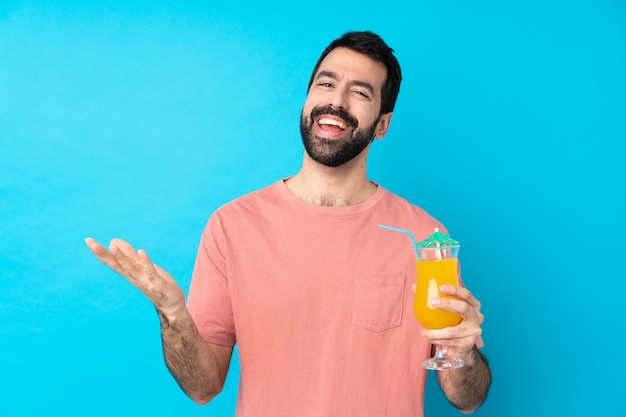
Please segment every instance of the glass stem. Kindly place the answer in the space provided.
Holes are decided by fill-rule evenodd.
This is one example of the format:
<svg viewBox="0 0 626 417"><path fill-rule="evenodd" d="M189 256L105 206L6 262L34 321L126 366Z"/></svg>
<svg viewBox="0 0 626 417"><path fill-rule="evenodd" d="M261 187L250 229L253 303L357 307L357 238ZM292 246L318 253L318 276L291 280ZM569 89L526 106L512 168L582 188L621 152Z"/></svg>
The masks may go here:
<svg viewBox="0 0 626 417"><path fill-rule="evenodd" d="M435 361L436 360L444 360L447 352L447 347L442 345L436 345Z"/></svg>

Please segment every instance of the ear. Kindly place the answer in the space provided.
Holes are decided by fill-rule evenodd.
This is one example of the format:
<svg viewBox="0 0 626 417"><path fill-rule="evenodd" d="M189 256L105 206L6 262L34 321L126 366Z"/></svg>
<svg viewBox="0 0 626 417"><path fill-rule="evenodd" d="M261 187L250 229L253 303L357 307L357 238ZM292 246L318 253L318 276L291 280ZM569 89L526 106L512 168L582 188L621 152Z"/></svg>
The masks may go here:
<svg viewBox="0 0 626 417"><path fill-rule="evenodd" d="M375 132L375 138L379 140L381 140L386 134L389 128L393 112L389 112L382 115L381 115L376 127Z"/></svg>

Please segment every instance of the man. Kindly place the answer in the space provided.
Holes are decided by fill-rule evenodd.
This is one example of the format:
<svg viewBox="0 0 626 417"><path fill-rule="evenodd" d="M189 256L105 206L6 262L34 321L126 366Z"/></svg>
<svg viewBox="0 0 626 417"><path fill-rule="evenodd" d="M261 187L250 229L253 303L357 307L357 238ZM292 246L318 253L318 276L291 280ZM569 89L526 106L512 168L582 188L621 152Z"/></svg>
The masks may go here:
<svg viewBox="0 0 626 417"><path fill-rule="evenodd" d="M237 416L392 416L397 417L422 415L427 372L419 364L431 354L432 344L446 344L449 354L466 362L463 368L438 372L440 385L451 403L464 412L473 412L485 400L491 380L490 369L479 351L482 319L480 304L465 287L445 286L440 290L459 299L433 298L432 305L461 314L463 321L455 327L438 330L424 330L413 316L412 302L415 278L415 255L403 236L377 228L382 223L410 230L421 240L443 226L423 211L367 179L366 158L374 138L382 139L388 131L401 79L400 69L392 50L372 32L351 32L332 42L322 54L313 72L301 118L301 132L306 151L300 171L295 175L224 205L212 215L202 236L188 298L167 272L151 262L144 250L135 251L128 243L114 238L109 251L89 237L85 242L100 260L124 276L153 302L160 316L164 354L168 368L190 398L204 405L222 390L234 344L238 343L241 371Z"/></svg>

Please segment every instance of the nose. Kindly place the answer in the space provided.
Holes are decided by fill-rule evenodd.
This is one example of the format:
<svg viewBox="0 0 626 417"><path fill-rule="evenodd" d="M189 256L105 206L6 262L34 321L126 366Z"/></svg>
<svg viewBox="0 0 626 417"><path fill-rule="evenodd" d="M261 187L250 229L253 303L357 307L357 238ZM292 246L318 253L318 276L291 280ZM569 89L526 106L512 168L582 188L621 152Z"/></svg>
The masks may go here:
<svg viewBox="0 0 626 417"><path fill-rule="evenodd" d="M333 107L339 109L346 109L348 105L347 94L341 89L334 89L329 98L329 103Z"/></svg>

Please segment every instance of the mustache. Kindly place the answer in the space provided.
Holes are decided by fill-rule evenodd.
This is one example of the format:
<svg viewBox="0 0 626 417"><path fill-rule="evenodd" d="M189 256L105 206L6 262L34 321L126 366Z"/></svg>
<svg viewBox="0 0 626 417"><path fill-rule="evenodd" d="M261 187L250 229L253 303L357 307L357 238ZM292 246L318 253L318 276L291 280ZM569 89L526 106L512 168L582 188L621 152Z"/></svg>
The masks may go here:
<svg viewBox="0 0 626 417"><path fill-rule="evenodd" d="M337 109L330 106L321 106L313 109L310 116L312 122L319 116L326 114L338 117L342 119L348 123L354 130L358 127L358 120L353 116L346 111L342 109Z"/></svg>

